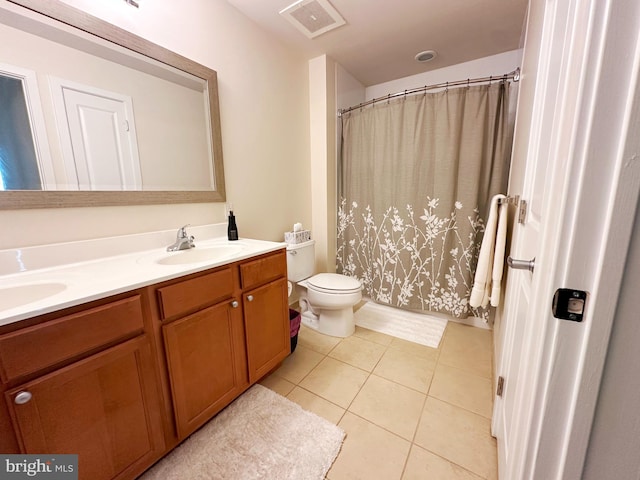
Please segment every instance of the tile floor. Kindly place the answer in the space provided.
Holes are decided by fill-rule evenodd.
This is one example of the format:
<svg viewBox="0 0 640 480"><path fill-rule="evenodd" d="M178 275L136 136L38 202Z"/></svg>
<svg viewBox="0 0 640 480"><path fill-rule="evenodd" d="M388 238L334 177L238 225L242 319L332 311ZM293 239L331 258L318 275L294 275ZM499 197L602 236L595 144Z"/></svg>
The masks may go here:
<svg viewBox="0 0 640 480"><path fill-rule="evenodd" d="M492 339L490 331L449 322L438 350L357 327L354 336L342 339L323 335L303 326L300 331L296 350L279 368L260 383L338 425L348 433L342 449L327 476L329 480L353 479L410 480L418 479L461 480L497 480L496 441L490 434L490 420L492 409L491 381L492 363Z"/></svg>

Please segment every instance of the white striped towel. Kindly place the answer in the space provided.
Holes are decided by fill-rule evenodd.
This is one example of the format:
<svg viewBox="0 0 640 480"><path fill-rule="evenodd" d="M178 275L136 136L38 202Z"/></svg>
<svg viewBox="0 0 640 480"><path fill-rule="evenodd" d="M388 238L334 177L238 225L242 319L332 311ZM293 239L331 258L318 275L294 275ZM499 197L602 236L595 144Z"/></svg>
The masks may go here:
<svg viewBox="0 0 640 480"><path fill-rule="evenodd" d="M499 204L499 200L507 197L502 194L497 194L491 200L490 209L478 260L474 281L469 303L471 307L488 306L499 306L501 290L501 282L503 273L505 249L507 232L507 203Z"/></svg>

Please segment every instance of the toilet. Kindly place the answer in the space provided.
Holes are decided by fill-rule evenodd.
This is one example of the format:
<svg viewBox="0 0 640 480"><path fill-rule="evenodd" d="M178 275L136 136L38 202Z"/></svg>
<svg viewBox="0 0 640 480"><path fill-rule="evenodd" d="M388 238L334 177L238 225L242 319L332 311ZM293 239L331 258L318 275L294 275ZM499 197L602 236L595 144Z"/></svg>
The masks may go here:
<svg viewBox="0 0 640 480"><path fill-rule="evenodd" d="M358 280L344 275L332 273L324 273L314 274L315 257L314 252L315 241L312 240L298 244L287 244L287 262L288 280L301 288L299 301L302 314L301 320L303 324L324 334L337 337L347 337L353 334L355 330L355 323L353 313L353 308L362 298L362 286Z"/></svg>

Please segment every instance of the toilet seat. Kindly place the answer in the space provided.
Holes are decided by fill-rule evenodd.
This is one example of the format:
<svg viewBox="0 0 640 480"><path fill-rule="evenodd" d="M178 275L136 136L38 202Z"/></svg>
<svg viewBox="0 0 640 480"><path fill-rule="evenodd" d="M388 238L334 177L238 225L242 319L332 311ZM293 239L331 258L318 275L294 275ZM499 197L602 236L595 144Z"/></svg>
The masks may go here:
<svg viewBox="0 0 640 480"><path fill-rule="evenodd" d="M362 288L361 283L357 279L340 274L330 273L320 273L311 277L305 281L307 288L311 289L317 292L333 294L350 294L360 292Z"/></svg>

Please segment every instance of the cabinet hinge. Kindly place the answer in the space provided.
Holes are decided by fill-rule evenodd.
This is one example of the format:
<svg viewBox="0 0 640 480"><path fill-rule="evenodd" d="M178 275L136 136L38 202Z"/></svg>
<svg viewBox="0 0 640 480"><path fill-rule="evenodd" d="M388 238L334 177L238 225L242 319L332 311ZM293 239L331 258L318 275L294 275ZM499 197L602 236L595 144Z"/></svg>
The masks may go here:
<svg viewBox="0 0 640 480"><path fill-rule="evenodd" d="M518 223L520 224L524 224L526 219L527 209L527 201L522 199L519 201L518 208Z"/></svg>
<svg viewBox="0 0 640 480"><path fill-rule="evenodd" d="M500 376L499 376L497 384L496 396L502 397L503 390L504 386L504 377Z"/></svg>

